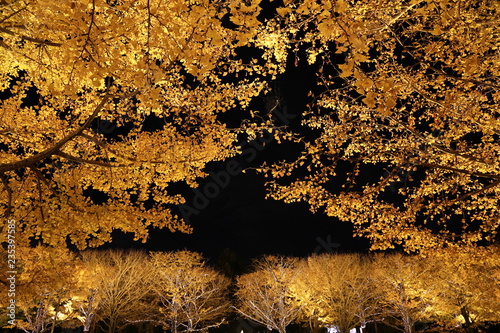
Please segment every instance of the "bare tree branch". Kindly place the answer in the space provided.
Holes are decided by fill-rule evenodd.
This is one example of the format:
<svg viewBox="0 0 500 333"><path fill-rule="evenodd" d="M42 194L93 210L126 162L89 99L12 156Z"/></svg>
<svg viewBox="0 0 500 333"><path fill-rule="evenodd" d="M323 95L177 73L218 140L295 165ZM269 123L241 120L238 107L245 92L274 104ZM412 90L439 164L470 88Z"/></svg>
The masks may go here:
<svg viewBox="0 0 500 333"><path fill-rule="evenodd" d="M3 32L9 34L9 35L18 37L24 40L30 41L36 43L36 44L54 46L60 46L63 44L50 41L40 39L26 36L21 34L17 34L10 30L6 28L2 27L0 27L0 32Z"/></svg>

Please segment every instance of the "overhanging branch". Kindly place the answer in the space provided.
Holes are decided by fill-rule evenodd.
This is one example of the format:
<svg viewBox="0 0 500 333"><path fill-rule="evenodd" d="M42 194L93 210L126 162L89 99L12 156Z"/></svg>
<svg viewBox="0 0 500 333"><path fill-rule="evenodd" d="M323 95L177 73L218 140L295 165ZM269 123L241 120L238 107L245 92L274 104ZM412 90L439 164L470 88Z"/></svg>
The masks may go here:
<svg viewBox="0 0 500 333"><path fill-rule="evenodd" d="M82 133L84 129L88 128L107 102L112 95L106 95L99 104L94 111L85 122L80 127L63 138L53 146L37 154L27 158L21 160L16 162L4 164L0 164L0 174L4 174L4 173L9 171L13 171L25 168L35 164L55 154L60 151L63 146L74 138Z"/></svg>
<svg viewBox="0 0 500 333"><path fill-rule="evenodd" d="M93 160L89 160L79 157L75 156L59 151L54 154L57 155L72 161L84 164L89 164L101 166L110 167L117 167L122 165L113 165L106 162Z"/></svg>
<svg viewBox="0 0 500 333"><path fill-rule="evenodd" d="M490 174L478 172L475 172L467 170L437 164L433 163L417 162L410 162L411 164L418 165L434 169L441 169L451 171L458 173L466 174L479 177L500 180L500 175Z"/></svg>
<svg viewBox="0 0 500 333"><path fill-rule="evenodd" d="M63 44L59 43L58 43L31 37L20 34L19 35L10 30L6 28L0 27L0 32L3 32L12 36L15 36L20 38L23 40L31 41L31 42L42 45L56 46L60 46Z"/></svg>

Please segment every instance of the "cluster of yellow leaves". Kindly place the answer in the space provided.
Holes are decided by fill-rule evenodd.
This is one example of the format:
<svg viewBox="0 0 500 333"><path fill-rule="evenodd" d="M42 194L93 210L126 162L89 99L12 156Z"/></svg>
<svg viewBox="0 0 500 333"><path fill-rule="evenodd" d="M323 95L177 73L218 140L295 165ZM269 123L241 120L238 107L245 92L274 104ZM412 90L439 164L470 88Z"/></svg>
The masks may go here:
<svg viewBox="0 0 500 333"><path fill-rule="evenodd" d="M216 65L216 61L231 54L229 47L234 41L234 34L231 30L222 28L218 16L218 6L224 6L223 1L211 4L207 1L192 3L185 1L121 1L111 4L103 0L67 1L62 2L16 1L2 9L8 19L2 23L13 31L3 39L7 49L1 54L6 66L16 58L18 68L37 75L32 78L39 89L70 94L78 92L85 88L104 87L104 77L113 77L118 84L138 89L145 88L160 81L172 81L167 72L177 62L182 63L188 72L201 78ZM41 41L36 43L30 40Z"/></svg>
<svg viewBox="0 0 500 333"><path fill-rule="evenodd" d="M500 66L499 59L499 28L494 22L500 11L499 2L489 1L476 5L459 1L387 1L383 0L331 1L322 6L313 1L290 2L281 12L290 32L307 24L309 28L298 43L304 43L319 66L318 75L322 93L315 96L304 124L316 130L320 137L305 144L303 155L296 161L276 165L268 171L277 178L293 175L293 170L307 168L308 177L289 183L276 181L270 184L270 196L289 202L304 200L309 203L313 211L323 210L329 215L354 224L357 234L371 238L374 249L384 249L402 245L409 251L451 243L469 244L483 239L494 241L500 225L499 195L500 191L500 110L498 106ZM339 65L333 62L340 57L344 58Z"/></svg>
<svg viewBox="0 0 500 333"><path fill-rule="evenodd" d="M314 63L319 83L303 123L319 133L317 139L306 142L304 152L295 162L272 165L270 174L277 178L292 175L295 169L305 168L309 176L288 186L273 185L271 195L289 202L306 200L314 211L325 209L327 214L354 223L357 233L372 238L375 248L390 248L401 244L409 250L451 242L473 243L481 239L494 240L500 223L498 199L500 185L499 110L499 29L494 18L499 15L500 5L492 0L476 5L462 1L386 0L285 1L273 18L260 19L261 3L229 0L207 1L118 0L111 4L104 0L64 1L15 0L1 3L0 24L0 77L20 76L6 84L12 95L1 101L0 136L6 148L0 155L0 172L4 195L0 200L5 213L19 220L26 239L39 236L51 244L64 244L68 235L80 248L108 241L114 228L135 233L137 239L146 240L148 225L189 231L171 212L168 205L181 203L184 199L167 191L168 183L183 181L194 187L208 162L222 160L236 154L236 132L219 121L219 114L237 107L247 109L254 98L268 91L266 84L284 71L289 58L305 51L309 65ZM91 125L104 118L127 132L118 139L90 131ZM153 113L164 123L155 133L144 133L143 120ZM261 57L243 61L238 56L240 46L260 50ZM93 204L83 192L95 189L105 194L102 204ZM38 94L39 102L25 100L30 88ZM259 131L257 123L243 128L251 136ZM353 169L347 176L337 173L348 164ZM332 181L345 183L342 190L331 189ZM415 181L399 175L416 171ZM359 177L362 173L372 174L384 169L380 176ZM146 210L147 201L161 203Z"/></svg>
<svg viewBox="0 0 500 333"><path fill-rule="evenodd" d="M17 312L14 326L29 332L42 332L50 329L71 315L71 308L66 306L66 302L77 287L78 279L75 273L78 269L76 257L65 248L51 248L41 247L31 248L20 246L16 248L16 273L8 273L10 277L15 276L15 281L11 280L7 283L2 285L2 293L6 296L11 283L16 286L8 293L14 293L16 296L4 297L4 308L10 299L14 299ZM6 273L12 270L2 267ZM2 278L2 282L7 282Z"/></svg>
<svg viewBox="0 0 500 333"><path fill-rule="evenodd" d="M183 197L169 192L169 184L182 181L195 188L208 162L226 159L237 153L236 138L238 131L229 128L219 120L219 114L237 107L247 108L252 98L266 92L266 78L275 76L283 71L282 58L262 64L244 62L235 54L236 47L255 44L255 40L273 40L276 36L271 29L261 29L257 20L258 3L247 6L235 1L189 1L127 0L110 2L105 0L61 1L14 0L0 3L0 73L5 96L0 102L0 141L4 148L0 156L0 174L2 178L0 205L5 217L18 220L19 242L27 243L30 238L42 239L44 243L65 246L67 238L79 247L96 246L111 240L111 232L116 229L135 234L136 239L146 241L149 226L162 227L188 232L192 229L171 212L171 207L184 201ZM236 30L223 26L223 15L245 18L245 25ZM157 117L156 131L150 132L143 122L153 114ZM276 47L271 41L256 46L271 55ZM101 192L97 203L88 198L88 191ZM251 74L254 78L237 77ZM246 20L252 17L252 27Z"/></svg>

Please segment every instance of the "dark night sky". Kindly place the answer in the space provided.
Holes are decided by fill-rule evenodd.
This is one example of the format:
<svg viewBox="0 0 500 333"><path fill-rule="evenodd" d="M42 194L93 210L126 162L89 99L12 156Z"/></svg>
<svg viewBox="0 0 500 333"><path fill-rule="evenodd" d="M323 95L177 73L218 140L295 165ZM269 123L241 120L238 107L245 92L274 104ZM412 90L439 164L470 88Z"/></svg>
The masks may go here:
<svg viewBox="0 0 500 333"><path fill-rule="evenodd" d="M280 254L298 256L306 256L315 252L362 250L368 246L367 242L358 238L352 239L350 225L325 216L321 213L313 214L309 212L306 204L288 204L265 198L264 178L260 176L241 174L231 178L230 184L219 192L218 196L210 200L210 204L196 216L193 215L190 222L194 229L192 234L173 233L167 230L153 230L146 245L132 241L130 236L116 235L113 246L144 248L148 250L169 250L186 249L203 253L208 258L216 259L224 249L228 248L244 259L254 258L264 254ZM332 243L341 243L337 249Z"/></svg>

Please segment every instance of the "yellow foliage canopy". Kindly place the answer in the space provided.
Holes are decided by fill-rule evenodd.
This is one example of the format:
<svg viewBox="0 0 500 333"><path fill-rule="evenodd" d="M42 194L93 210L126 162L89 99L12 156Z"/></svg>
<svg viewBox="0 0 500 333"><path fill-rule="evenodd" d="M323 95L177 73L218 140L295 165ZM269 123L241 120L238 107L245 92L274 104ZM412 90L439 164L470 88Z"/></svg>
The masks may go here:
<svg viewBox="0 0 500 333"><path fill-rule="evenodd" d="M303 123L316 131L317 139L306 139L303 154L295 162L278 164L267 170L272 177L293 176L294 169L308 175L297 180L278 180L269 184L270 196L287 202L307 201L313 211L323 210L329 215L354 224L356 234L372 239L373 249L384 249L402 246L409 251L450 243L469 244L482 240L494 241L500 225L500 154L499 63L500 31L496 19L500 14L500 4L496 1L486 1L476 4L459 1L388 1L382 0L332 1L323 7L314 1L305 0L288 4L289 14L281 10L290 29L307 24L312 27L300 41L308 51L309 61L319 67L317 74L319 84ZM343 58L337 66L334 61Z"/></svg>
<svg viewBox="0 0 500 333"><path fill-rule="evenodd" d="M356 234L372 239L373 248L384 249L402 245L409 251L450 243L470 244L482 240L493 241L500 225L499 193L500 189L499 28L500 3L493 0L474 3L460 1L388 0L285 1L272 18L259 19L260 3L235 1L140 0L30 1L12 0L0 2L0 78L8 96L1 101L0 128L0 175L3 195L0 200L5 217L16 218L24 238L37 237L49 244L64 244L67 237L81 248L109 241L113 228L135 233L137 239L146 240L149 225L187 231L191 229L172 213L168 206L183 203L183 197L169 193L168 184L183 181L194 187L208 162L226 159L238 152L235 144L238 131L229 129L217 116L234 107L248 108L251 99L266 91L266 83L284 71L288 56L304 51L318 82L303 123L318 133L314 139L303 138L304 152L296 161L271 166L267 171L278 180L270 185L270 196L289 202L304 200L314 209L354 224ZM90 130L97 120L110 120L126 134L114 137ZM236 53L242 45L260 50L259 59L244 62ZM144 131L143 120L152 113L161 119L162 125L152 133ZM101 203L92 202L85 193L94 189L105 195ZM286 182L279 179L297 170L306 177ZM28 92L35 92L39 101L27 101Z"/></svg>
<svg viewBox="0 0 500 333"><path fill-rule="evenodd" d="M230 11L242 11L246 15L257 16L255 8L232 7L228 1L161 1L157 0L121 1L88 0L84 1L14 1L0 2L0 74L4 96L0 103L0 177L2 181L0 204L4 218L17 220L19 242L27 242L28 238L42 239L45 244L64 245L68 240L80 248L99 245L110 240L113 229L134 233L136 239L146 241L149 226L162 227L188 232L191 228L171 212L170 207L182 203L185 199L168 191L169 184L182 181L193 187L197 186L196 179L205 176L204 167L208 162L222 160L238 153L235 143L237 132L218 120L219 114L236 107L247 107L250 99L266 89L262 78L275 76L282 70L275 61L264 65L245 63L235 55L235 49L256 36L269 33L250 25L237 29L224 28L221 17ZM155 131L146 129L143 120L152 113L158 118ZM89 199L89 191L101 193L100 203ZM256 72L252 80L242 77ZM95 129L101 121L108 126ZM223 79L228 74L234 79Z"/></svg>

